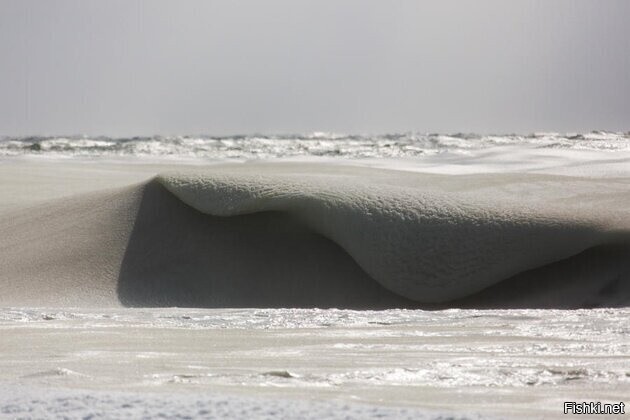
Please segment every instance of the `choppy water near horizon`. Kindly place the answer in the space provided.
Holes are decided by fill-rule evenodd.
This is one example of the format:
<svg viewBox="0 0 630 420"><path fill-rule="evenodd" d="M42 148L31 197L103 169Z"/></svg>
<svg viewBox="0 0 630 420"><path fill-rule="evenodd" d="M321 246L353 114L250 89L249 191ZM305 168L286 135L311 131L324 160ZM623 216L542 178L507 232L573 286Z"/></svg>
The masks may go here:
<svg viewBox="0 0 630 420"><path fill-rule="evenodd" d="M510 134L504 135L486 135L465 133L447 134L423 133L395 133L375 135L355 135L319 132L289 135L249 135L215 136L206 135L118 137L77 135L67 136L0 136L0 156L103 157L131 157L234 160L252 160L314 156L332 158L409 158L433 155L448 152L459 152L476 151L493 147L512 146L551 149L561 149L603 151L630 151L630 132L593 131L589 133L536 133L525 135Z"/></svg>

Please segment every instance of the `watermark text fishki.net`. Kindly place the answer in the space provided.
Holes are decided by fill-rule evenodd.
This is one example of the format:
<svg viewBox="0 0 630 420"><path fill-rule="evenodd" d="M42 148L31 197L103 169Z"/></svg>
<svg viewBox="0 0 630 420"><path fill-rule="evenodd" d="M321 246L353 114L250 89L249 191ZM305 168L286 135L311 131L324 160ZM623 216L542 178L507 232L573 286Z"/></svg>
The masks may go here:
<svg viewBox="0 0 630 420"><path fill-rule="evenodd" d="M579 415L583 414L587 415L608 414L625 414L625 403L622 402L616 403L588 402L564 402L564 414L575 414Z"/></svg>

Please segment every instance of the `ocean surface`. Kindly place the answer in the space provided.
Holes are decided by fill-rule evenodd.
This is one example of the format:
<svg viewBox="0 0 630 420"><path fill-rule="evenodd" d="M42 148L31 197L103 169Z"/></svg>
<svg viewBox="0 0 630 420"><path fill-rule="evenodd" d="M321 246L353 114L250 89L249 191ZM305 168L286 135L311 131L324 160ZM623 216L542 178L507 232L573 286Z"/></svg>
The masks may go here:
<svg viewBox="0 0 630 420"><path fill-rule="evenodd" d="M261 160L279 158L292 158L309 156L356 159L373 158L412 158L451 152L460 153L507 146L556 149L619 151L630 151L630 133L595 131L588 133L536 133L528 135L431 134L413 133L397 133L378 135L351 135L331 133L315 133L294 135L174 136L127 137L116 138L101 136L52 136L0 137L0 156L20 156L25 155L42 156L113 157L145 157L178 159L233 160Z"/></svg>
<svg viewBox="0 0 630 420"><path fill-rule="evenodd" d="M630 133L596 132L576 134L542 133L527 135L426 134L349 135L321 133L298 135L106 137L73 136L3 137L0 145L0 417L117 417L352 418L564 418L563 401L621 402L630 394Z"/></svg>
<svg viewBox="0 0 630 420"><path fill-rule="evenodd" d="M402 419L563 418L563 401L628 402L630 334L627 308L566 311L539 310L355 311L328 309L106 309L8 308L0 311L0 331L4 339L0 344L0 415L19 417L127 417L258 418L345 419L382 418Z"/></svg>

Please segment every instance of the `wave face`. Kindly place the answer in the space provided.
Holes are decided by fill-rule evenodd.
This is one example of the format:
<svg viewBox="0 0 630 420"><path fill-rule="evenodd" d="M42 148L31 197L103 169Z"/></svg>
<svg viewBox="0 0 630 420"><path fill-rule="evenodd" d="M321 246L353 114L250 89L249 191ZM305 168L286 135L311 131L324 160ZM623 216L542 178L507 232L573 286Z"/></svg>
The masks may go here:
<svg viewBox="0 0 630 420"><path fill-rule="evenodd" d="M578 134L541 133L527 135L429 134L413 133L398 133L379 135L351 135L328 133L316 133L296 135L195 136L162 136L124 138L73 136L0 137L0 156L102 157L136 157L186 159L247 160L306 157L353 158L409 158L429 156L447 152L467 152L486 149L498 146L516 146L549 149L565 149L607 151L630 151L630 133L622 133L595 131L590 133Z"/></svg>
<svg viewBox="0 0 630 420"><path fill-rule="evenodd" d="M556 308L630 306L630 177L599 178L521 173L450 175L399 171L333 164L276 162L198 166L188 166L185 172L165 173L142 183L51 200L0 213L0 306L81 306L280 307L395 308L493 307Z"/></svg>
<svg viewBox="0 0 630 420"><path fill-rule="evenodd" d="M602 183L594 179L541 175L474 175L462 176L427 174L335 166L260 164L256 165L219 166L207 171L161 175L156 180L184 203L202 213L217 217L229 218L273 212L286 215L340 246L372 278L388 290L413 301L424 303L442 303L467 298L498 284L513 279L523 293L546 293L530 289L540 286L541 281L554 285L557 301L571 294L592 296L621 293L621 300L628 299L630 275L630 180L606 180L606 192L602 192ZM506 295L505 289L490 296Z"/></svg>
<svg viewBox="0 0 630 420"><path fill-rule="evenodd" d="M449 175L399 171L333 164L278 162L212 165L202 169L191 165L186 171L165 173L145 182L121 188L67 197L0 214L0 306L120 306L249 307L433 308L444 307L563 307L630 306L630 177L593 178L522 173Z"/></svg>
<svg viewBox="0 0 630 420"><path fill-rule="evenodd" d="M270 307L371 308L375 309L416 307L418 303L404 298L388 290L368 276L339 245L284 212L266 211L228 217L204 214L187 205L171 194L158 182L152 181L142 187L142 197L117 278L117 295L122 305L138 307L156 306L203 307Z"/></svg>

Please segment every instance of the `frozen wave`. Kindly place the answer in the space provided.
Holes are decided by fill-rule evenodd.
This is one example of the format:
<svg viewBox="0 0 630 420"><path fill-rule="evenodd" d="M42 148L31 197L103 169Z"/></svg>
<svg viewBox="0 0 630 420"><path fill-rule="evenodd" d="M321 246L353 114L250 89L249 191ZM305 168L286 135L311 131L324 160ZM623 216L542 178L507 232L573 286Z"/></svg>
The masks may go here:
<svg viewBox="0 0 630 420"><path fill-rule="evenodd" d="M614 263L612 255L627 255L630 238L630 219L628 213L628 185L624 180L619 186L619 194L614 197L608 196L605 205L600 201L600 187L597 181L564 177L512 176L493 177L479 176L458 177L348 168L299 167L278 165L222 166L211 170L160 175L157 180L186 204L205 214L224 217L276 212L289 216L343 248L367 274L385 288L411 300L426 303L440 303L466 297L518 275L533 279L550 275L539 270L580 254L577 259L563 268L556 264L550 277L570 279L576 289L612 281L611 294L616 298L624 295L628 266ZM586 269L574 270L580 260L598 261L597 265L619 268L612 278L601 270L588 274Z"/></svg>
<svg viewBox="0 0 630 420"><path fill-rule="evenodd" d="M628 306L630 299L630 213L629 178L592 178L527 174L442 175L323 164L222 164L163 174L141 184L60 199L0 216L3 295L0 304L9 305L230 307L289 307L398 308L443 306L452 307L542 307L559 308Z"/></svg>

